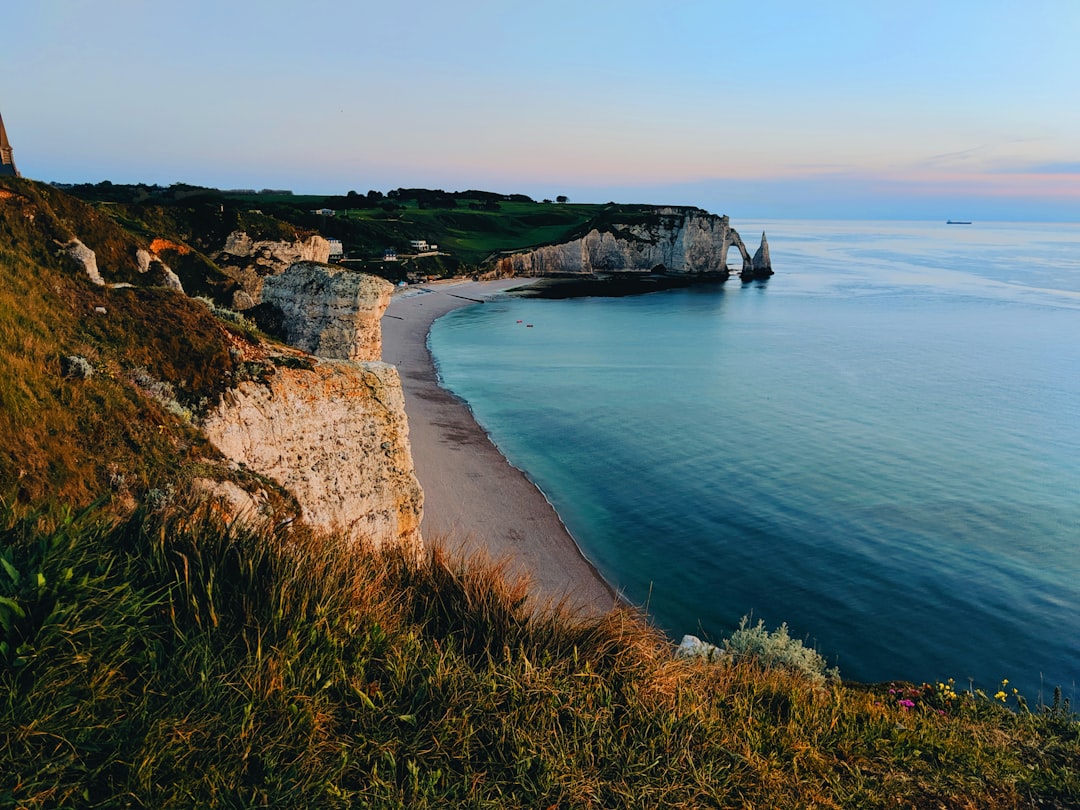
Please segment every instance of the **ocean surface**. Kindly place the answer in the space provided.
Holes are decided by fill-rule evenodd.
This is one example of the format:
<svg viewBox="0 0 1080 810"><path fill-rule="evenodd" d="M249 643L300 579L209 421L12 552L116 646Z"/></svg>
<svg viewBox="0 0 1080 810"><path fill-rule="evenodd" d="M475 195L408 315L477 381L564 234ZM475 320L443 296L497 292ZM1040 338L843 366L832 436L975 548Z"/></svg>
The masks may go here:
<svg viewBox="0 0 1080 810"><path fill-rule="evenodd" d="M717 640L748 614L814 644L845 679L930 681L949 677L995 689L1005 677L1032 702L1060 685L1076 706L1080 676L1080 225L993 223L767 221L739 228L749 243L763 227L767 231L776 275L766 282L729 283L632 297L532 300L509 297L452 312L435 323L429 339L444 384L465 400L503 453L542 489L584 551L608 581L676 640L687 632Z"/></svg>

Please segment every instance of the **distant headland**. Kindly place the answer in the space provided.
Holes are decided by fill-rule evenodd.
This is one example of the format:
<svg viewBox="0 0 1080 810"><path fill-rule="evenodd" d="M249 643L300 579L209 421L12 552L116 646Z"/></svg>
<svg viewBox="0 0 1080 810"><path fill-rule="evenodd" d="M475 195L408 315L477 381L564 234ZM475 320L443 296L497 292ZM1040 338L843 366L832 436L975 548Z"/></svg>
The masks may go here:
<svg viewBox="0 0 1080 810"><path fill-rule="evenodd" d="M594 204L572 202L565 196L537 201L525 195L472 190L448 192L438 189L405 188L338 195L299 195L285 189L217 189L186 185L118 185L107 181L95 184L53 184L92 204L150 206L192 220L187 226L202 233L198 248L224 267L243 267L251 251L273 250L256 244L294 235L317 236L328 241L326 260L397 282L413 283L451 277L500 278L516 276L572 279L578 282L612 282L603 289L672 286L698 281L722 282L736 276L743 282L766 279L774 273L765 232L753 256L726 215L716 215L699 208L616 203ZM259 286L251 279L236 279L257 304ZM734 267L728 257L737 250Z"/></svg>

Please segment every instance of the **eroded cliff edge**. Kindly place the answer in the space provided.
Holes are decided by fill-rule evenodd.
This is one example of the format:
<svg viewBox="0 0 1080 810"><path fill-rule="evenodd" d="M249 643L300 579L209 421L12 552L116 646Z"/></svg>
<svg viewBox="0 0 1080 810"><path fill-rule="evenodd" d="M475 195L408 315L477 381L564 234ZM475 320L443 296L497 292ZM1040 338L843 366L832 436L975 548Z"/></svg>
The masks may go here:
<svg viewBox="0 0 1080 810"><path fill-rule="evenodd" d="M393 288L387 281L312 262L299 262L275 278L290 306L282 313L286 330L298 347L312 352L280 357L274 373L263 379L246 381L231 389L206 416L201 427L212 443L229 459L276 482L295 495L306 523L321 529L338 530L378 547L398 546L420 553L423 494L414 472L400 379L394 367L370 358L379 356L379 322ZM311 317L318 312L334 314L332 318Z"/></svg>

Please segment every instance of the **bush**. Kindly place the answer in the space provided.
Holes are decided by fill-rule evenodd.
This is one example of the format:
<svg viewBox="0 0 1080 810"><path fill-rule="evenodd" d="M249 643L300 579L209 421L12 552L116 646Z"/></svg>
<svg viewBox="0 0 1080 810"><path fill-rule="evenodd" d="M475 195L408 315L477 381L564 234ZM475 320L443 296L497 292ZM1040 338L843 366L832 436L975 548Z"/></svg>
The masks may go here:
<svg viewBox="0 0 1080 810"><path fill-rule="evenodd" d="M825 659L814 649L806 647L801 640L790 638L786 623L782 623L776 631L769 632L761 619L752 627L749 616L743 616L739 628L723 644L725 651L737 659L753 658L767 668L781 667L805 674L815 683L822 684L827 680L839 680L838 668L827 668Z"/></svg>

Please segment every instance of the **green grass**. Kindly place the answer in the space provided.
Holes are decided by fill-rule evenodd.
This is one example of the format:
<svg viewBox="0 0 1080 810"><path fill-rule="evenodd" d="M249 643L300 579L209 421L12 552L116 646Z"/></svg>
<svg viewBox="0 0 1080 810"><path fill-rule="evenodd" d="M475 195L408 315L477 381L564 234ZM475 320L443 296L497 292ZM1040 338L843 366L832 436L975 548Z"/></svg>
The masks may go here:
<svg viewBox="0 0 1080 810"><path fill-rule="evenodd" d="M602 207L593 205L553 204L502 201L498 211L471 210L461 203L454 209L429 208L422 209L410 204L401 210L387 212L380 209L354 209L342 215L349 219L371 225L380 225L395 235L387 245L406 251L409 239L424 239L455 255L468 266L479 266L500 251L520 249L558 242L571 232L582 227Z"/></svg>
<svg viewBox="0 0 1080 810"><path fill-rule="evenodd" d="M421 207L417 197L425 194L424 190L400 190L381 202L392 207L350 207L370 204L363 197L300 195L228 194L211 189L170 188L153 190L143 186L80 186L73 191L88 201L96 201L103 215L132 232L151 238L172 233L208 255L220 250L228 233L240 228L258 239L289 239L312 232L341 240L348 257L368 262L363 269L395 279L411 271L422 274L449 275L485 269L501 252L522 250L577 238L595 227L608 231L658 221L653 205L547 203L478 192L475 198L456 199L454 207ZM426 239L451 256L384 265L380 262L384 249L393 248L403 255L413 239ZM207 276L217 287L197 290L227 304L228 281L213 278L213 271ZM185 287L198 284L198 267L186 268L193 260L183 262ZM336 210L336 216L326 217L310 213L323 206ZM493 201L498 210L482 210Z"/></svg>
<svg viewBox="0 0 1080 810"><path fill-rule="evenodd" d="M420 562L349 547L333 537L223 524L210 510L186 509L112 523L91 512L51 522L3 509L0 539L0 696L0 806L285 807L957 807L1075 806L1080 799L1080 728L1072 714L1012 713L990 698L961 698L943 714L928 698L906 710L886 688L819 684L789 669L763 667L752 658L727 666L675 660L670 643L631 612L584 620L530 605L525 582L509 582L496 566L452 562L436 551Z"/></svg>

